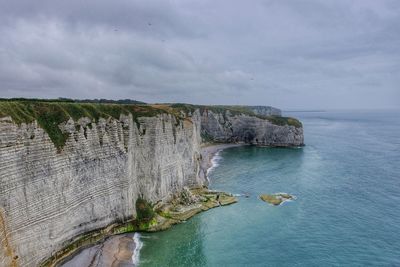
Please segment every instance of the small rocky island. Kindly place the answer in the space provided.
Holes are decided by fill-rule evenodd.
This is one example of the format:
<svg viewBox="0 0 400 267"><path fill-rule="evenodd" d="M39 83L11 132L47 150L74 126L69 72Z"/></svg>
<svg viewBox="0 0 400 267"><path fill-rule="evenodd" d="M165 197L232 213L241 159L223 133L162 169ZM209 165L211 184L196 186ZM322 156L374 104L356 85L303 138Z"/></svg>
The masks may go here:
<svg viewBox="0 0 400 267"><path fill-rule="evenodd" d="M294 198L295 197L291 195L286 193L277 193L273 194L264 194L260 195L260 199L268 203L276 206L288 200L293 200Z"/></svg>

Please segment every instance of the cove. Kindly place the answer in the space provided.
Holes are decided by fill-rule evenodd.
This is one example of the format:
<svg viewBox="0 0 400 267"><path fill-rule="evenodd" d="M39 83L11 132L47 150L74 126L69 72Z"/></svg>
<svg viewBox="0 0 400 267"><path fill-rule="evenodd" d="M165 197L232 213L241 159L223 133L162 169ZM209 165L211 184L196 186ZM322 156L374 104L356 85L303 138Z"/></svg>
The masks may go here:
<svg viewBox="0 0 400 267"><path fill-rule="evenodd" d="M377 266L400 265L398 250L400 237L399 214L400 187L399 182L400 143L396 133L400 132L400 117L398 112L366 112L320 112L295 114L304 124L307 145L302 148L235 147L226 149L219 154L218 165L210 174L211 188L239 194L248 194L249 198L239 197L239 203L219 209L209 210L167 231L150 234L142 234L143 247L140 253L140 266L360 266L373 265ZM258 198L259 194L283 192L295 195L297 200L277 206L270 206Z"/></svg>

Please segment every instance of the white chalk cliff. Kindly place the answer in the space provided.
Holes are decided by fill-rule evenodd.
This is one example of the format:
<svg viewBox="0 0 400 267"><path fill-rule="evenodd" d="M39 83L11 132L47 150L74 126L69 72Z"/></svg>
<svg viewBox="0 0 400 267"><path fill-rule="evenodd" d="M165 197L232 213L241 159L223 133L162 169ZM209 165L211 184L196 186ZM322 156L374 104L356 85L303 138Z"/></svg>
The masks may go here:
<svg viewBox="0 0 400 267"><path fill-rule="evenodd" d="M36 122L17 124L9 117L0 118L0 266L38 266L80 234L104 227L114 222L127 220L135 216L135 202L139 195L152 202L167 198L185 186L202 185L206 182L201 169L200 145L205 134L214 141L229 142L244 142L263 145L294 146L303 145L303 132L301 127L275 125L260 118L243 115L218 114L196 110L184 119L178 120L175 116L168 114L139 118L140 127L138 128L131 115L121 115L119 119L102 118L96 122L84 117L76 121L70 120L58 126L70 135L62 150L58 151L47 134Z"/></svg>

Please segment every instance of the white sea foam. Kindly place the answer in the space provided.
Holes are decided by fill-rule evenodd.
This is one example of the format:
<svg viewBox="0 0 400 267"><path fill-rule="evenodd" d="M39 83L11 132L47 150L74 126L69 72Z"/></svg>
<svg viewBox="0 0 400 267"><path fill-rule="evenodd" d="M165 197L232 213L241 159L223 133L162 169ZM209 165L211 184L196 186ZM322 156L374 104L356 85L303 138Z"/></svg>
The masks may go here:
<svg viewBox="0 0 400 267"><path fill-rule="evenodd" d="M282 205L286 202L291 202L297 199L297 197L293 195L291 195L292 197L292 199L285 199L278 205ZM288 194L284 192L277 192L279 193L275 193L278 194Z"/></svg>
<svg viewBox="0 0 400 267"><path fill-rule="evenodd" d="M143 245L142 241L140 239L141 235L139 233L135 233L133 237L131 238L134 240L135 246L132 257L132 261L135 267L136 266L137 266L139 262L140 251Z"/></svg>
<svg viewBox="0 0 400 267"><path fill-rule="evenodd" d="M209 175L215 168L219 166L219 161L223 158L220 155L221 150L217 151L211 160L211 167L207 169L207 178L209 182L209 177L208 177Z"/></svg>

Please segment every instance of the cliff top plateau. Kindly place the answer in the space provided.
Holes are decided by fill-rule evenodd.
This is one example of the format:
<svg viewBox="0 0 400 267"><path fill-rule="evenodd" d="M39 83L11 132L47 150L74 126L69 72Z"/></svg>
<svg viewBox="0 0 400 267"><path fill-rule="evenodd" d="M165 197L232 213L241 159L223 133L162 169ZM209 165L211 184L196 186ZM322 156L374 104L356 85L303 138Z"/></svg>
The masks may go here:
<svg viewBox="0 0 400 267"><path fill-rule="evenodd" d="M36 120L41 128L45 130L54 144L58 149L62 149L70 134L61 130L59 124L66 122L71 118L76 121L84 117L90 118L94 123L101 118L112 118L119 119L122 114L126 115L131 114L138 127L140 126L139 117L152 117L165 113L173 115L178 121L184 119L198 109L201 114L210 111L219 114L240 115L244 115L256 117L267 120L276 125L291 125L297 128L302 127L301 122L294 118L281 116L281 110L267 106L212 105L195 105L178 103L172 104L147 104L139 101L131 100L110 100L100 99L90 100L54 99L35 99L16 98L12 99L0 99L0 119L3 118L11 117L15 124L30 123Z"/></svg>

